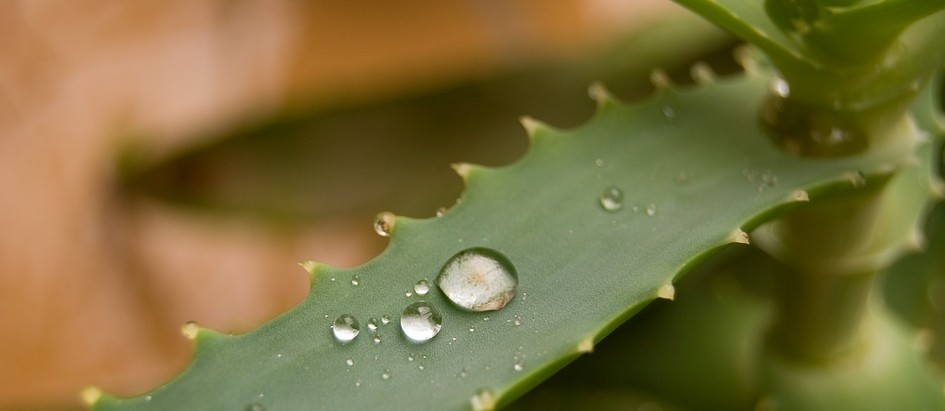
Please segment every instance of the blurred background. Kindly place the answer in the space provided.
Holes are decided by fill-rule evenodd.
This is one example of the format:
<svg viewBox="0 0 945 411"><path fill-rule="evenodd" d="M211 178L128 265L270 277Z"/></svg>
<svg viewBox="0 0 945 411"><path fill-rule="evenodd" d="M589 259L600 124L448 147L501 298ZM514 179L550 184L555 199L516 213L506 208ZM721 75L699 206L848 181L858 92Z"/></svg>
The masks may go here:
<svg viewBox="0 0 945 411"><path fill-rule="evenodd" d="M90 384L119 395L136 395L173 377L190 361L190 343L180 336L179 327L188 320L224 332L246 332L298 303L307 294L308 276L295 264L310 258L333 265L354 267L380 252L386 242L372 232L371 218L383 209L418 218L431 217L439 207L450 207L462 191L461 181L448 167L453 162L504 165L523 155L527 140L516 118L526 114L561 128L584 123L594 109L585 89L600 80L622 99L640 98L649 92L648 73L661 67L683 82L688 63L698 58L711 59L731 45L731 39L666 0L399 0L395 2L258 0L0 1L0 410L82 410L78 392ZM716 70L734 69L719 60Z"/></svg>

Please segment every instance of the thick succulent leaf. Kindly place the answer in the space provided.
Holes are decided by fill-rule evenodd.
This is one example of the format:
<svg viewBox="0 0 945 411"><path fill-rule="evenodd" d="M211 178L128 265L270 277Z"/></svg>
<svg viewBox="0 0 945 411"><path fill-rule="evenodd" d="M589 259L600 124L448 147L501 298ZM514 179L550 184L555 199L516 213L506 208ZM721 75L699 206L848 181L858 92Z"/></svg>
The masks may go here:
<svg viewBox="0 0 945 411"><path fill-rule="evenodd" d="M247 335L229 336L203 329L197 335L195 358L183 375L145 395L127 400L104 396L95 403L95 409L188 409L239 410L258 405L267 409L463 409L506 404L582 353L658 295L679 274L726 243L745 241L744 233L792 204L856 187L849 176L861 170L869 178L883 178L910 147L892 147L841 160L808 160L785 155L772 145L758 125L757 109L771 79L757 73L685 90L668 90L645 102L627 106L602 98L600 111L587 125L571 131L555 130L526 121L533 142L526 156L512 165L494 169L471 166L458 167L468 186L461 200L442 217L423 220L396 218L389 247L371 262L350 271L312 264L311 294L299 306ZM518 293L508 306L498 312L472 313L454 307L436 287L423 297L405 295L419 279L433 280L450 256L470 247L486 247L505 255L519 273ZM441 333L424 344L409 343L400 330L399 317L405 306L420 299L429 302L443 314ZM329 326L341 314L352 314L361 321L361 334L349 344L337 343ZM623 190L623 208L612 213L601 208L600 195L611 186ZM379 344L366 325L369 319L389 315L393 322L378 327Z"/></svg>

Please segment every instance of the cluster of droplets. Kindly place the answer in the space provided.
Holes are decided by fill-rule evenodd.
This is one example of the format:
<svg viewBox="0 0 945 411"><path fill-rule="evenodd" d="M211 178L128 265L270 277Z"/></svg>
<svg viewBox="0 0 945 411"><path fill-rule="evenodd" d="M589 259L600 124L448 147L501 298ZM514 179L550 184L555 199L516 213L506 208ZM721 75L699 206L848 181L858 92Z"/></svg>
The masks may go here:
<svg viewBox="0 0 945 411"><path fill-rule="evenodd" d="M436 279L436 283L448 300L460 308L471 311L489 311L503 309L515 295L518 281L514 267L505 256L493 250L484 248L472 248L457 253L444 264ZM442 327L443 319L439 311L430 302L418 301L410 304L402 311L400 321L401 329L408 340L417 343L429 341L437 335ZM331 331L337 341L343 344L353 341L360 333L360 322L352 314L342 314L331 324ZM389 324L392 319L386 314L379 319L372 317L366 323L369 331L373 334L372 341L378 345L382 340L379 331L381 326ZM413 289L405 292L406 297L427 295L433 286L427 279L421 279L414 284ZM393 217L387 218L380 214L374 227L389 228L388 221L393 221ZM355 275L351 280L352 286L359 286L362 282L359 276ZM390 234L388 230L380 230ZM471 332L476 330L470 327Z"/></svg>

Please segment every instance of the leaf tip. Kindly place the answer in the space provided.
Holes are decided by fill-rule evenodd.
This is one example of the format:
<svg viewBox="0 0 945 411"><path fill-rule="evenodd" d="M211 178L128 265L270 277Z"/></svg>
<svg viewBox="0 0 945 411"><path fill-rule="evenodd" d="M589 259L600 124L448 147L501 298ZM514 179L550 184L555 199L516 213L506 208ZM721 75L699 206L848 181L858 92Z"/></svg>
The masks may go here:
<svg viewBox="0 0 945 411"><path fill-rule="evenodd" d="M664 284L658 289L657 293L657 297L663 299L673 301L675 296L675 287L671 284Z"/></svg>
<svg viewBox="0 0 945 411"><path fill-rule="evenodd" d="M93 386L87 386L80 391L80 397L84 405L88 407L93 407L101 398L103 394L101 390L97 387Z"/></svg>
<svg viewBox="0 0 945 411"><path fill-rule="evenodd" d="M581 340L578 344L576 348L578 353L592 353L594 349L594 340L590 337Z"/></svg>
<svg viewBox="0 0 945 411"><path fill-rule="evenodd" d="M189 340L195 340L199 334L200 328L199 324L194 321L187 321L181 326L180 330L183 336Z"/></svg>

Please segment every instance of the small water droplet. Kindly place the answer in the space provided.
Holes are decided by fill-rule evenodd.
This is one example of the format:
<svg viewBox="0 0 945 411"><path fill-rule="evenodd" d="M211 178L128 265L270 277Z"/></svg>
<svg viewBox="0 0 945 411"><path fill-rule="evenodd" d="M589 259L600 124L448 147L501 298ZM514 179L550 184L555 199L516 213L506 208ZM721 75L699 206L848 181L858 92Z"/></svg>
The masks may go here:
<svg viewBox="0 0 945 411"><path fill-rule="evenodd" d="M521 363L515 363L513 366L513 370L517 372L520 372L524 370L524 365Z"/></svg>
<svg viewBox="0 0 945 411"><path fill-rule="evenodd" d="M390 237L394 227L396 217L393 213L387 212L382 212L376 215L373 226L376 233L383 237Z"/></svg>
<svg viewBox="0 0 945 411"><path fill-rule="evenodd" d="M484 316L483 319L483 321L489 321L490 319L490 317L488 316Z"/></svg>
<svg viewBox="0 0 945 411"><path fill-rule="evenodd" d="M390 318L388 315L384 314L383 316L382 314L381 320L382 324L386 325L390 323Z"/></svg>
<svg viewBox="0 0 945 411"><path fill-rule="evenodd" d="M646 212L647 216L651 216L651 217L655 215L657 210L656 207L656 205L651 203L652 204L647 205L646 210Z"/></svg>
<svg viewBox="0 0 945 411"><path fill-rule="evenodd" d="M358 275L354 275L351 280L351 284L354 286L359 286L361 281L359 276Z"/></svg>
<svg viewBox="0 0 945 411"><path fill-rule="evenodd" d="M418 367L419 370L425 370L425 366L421 364L419 364Z"/></svg>
<svg viewBox="0 0 945 411"><path fill-rule="evenodd" d="M662 113L665 118L670 119L675 118L676 114L675 110L673 107L669 106L666 106L662 107Z"/></svg>
<svg viewBox="0 0 945 411"><path fill-rule="evenodd" d="M424 279L417 282L414 287L414 290L417 295L420 296L426 295L429 291L429 284L427 280Z"/></svg>
<svg viewBox="0 0 945 411"><path fill-rule="evenodd" d="M437 216L435 217L442 217L447 213L447 209L444 207L439 207L436 211L435 215Z"/></svg>
<svg viewBox="0 0 945 411"><path fill-rule="evenodd" d="M378 327L378 321L377 319L372 317L373 318L370 318L367 324L369 330L373 332L377 331Z"/></svg>
<svg viewBox="0 0 945 411"><path fill-rule="evenodd" d="M336 340L342 343L346 343L355 339L359 333L360 329L360 325L357 319L353 316L349 314L344 314L336 319L332 325L332 331Z"/></svg>
<svg viewBox="0 0 945 411"><path fill-rule="evenodd" d="M469 330L469 332L475 332L475 328L471 327L467 330Z"/></svg>
<svg viewBox="0 0 945 411"><path fill-rule="evenodd" d="M385 381L389 380L391 378L391 374L389 370L388 369L384 369L381 374L381 379Z"/></svg>
<svg viewBox="0 0 945 411"><path fill-rule="evenodd" d="M777 96L774 96L766 101L761 111L762 122L766 127L769 135L785 152L804 157L840 157L853 155L867 150L869 145L868 134L859 123L852 119L841 108L831 109L811 107L795 101Z"/></svg>
<svg viewBox="0 0 945 411"><path fill-rule="evenodd" d="M603 167L604 163L604 160L599 158L595 160L595 165L598 167Z"/></svg>
<svg viewBox="0 0 945 411"><path fill-rule="evenodd" d="M479 389L470 399L470 405L474 411L485 411L494 410L496 406L496 400L494 394L490 390L484 389Z"/></svg>
<svg viewBox="0 0 945 411"><path fill-rule="evenodd" d="M356 379L355 385L356 387L360 387L361 385L361 381L359 378L357 381Z"/></svg>
<svg viewBox="0 0 945 411"><path fill-rule="evenodd" d="M406 297L411 297L413 294L414 293L410 290L406 290L408 291L404 291L406 292L404 293Z"/></svg>
<svg viewBox="0 0 945 411"><path fill-rule="evenodd" d="M146 395L148 396L144 396L146 397L144 398L146 402L151 402L152 400L152 396L150 395Z"/></svg>
<svg viewBox="0 0 945 411"><path fill-rule="evenodd" d="M411 362L415 360L415 358L411 355L410 354L407 358L407 360Z"/></svg>
<svg viewBox="0 0 945 411"><path fill-rule="evenodd" d="M379 334L375 334L372 340L374 344L378 344L381 343L382 340L380 335Z"/></svg>
<svg viewBox="0 0 945 411"><path fill-rule="evenodd" d="M425 342L435 337L440 330L442 323L442 318L440 314L433 306L428 303L420 301L409 305L404 309L401 318L401 328L409 340L416 342Z"/></svg>
<svg viewBox="0 0 945 411"><path fill-rule="evenodd" d="M266 407L259 403L253 403L248 406L247 405L246 411L266 411Z"/></svg>
<svg viewBox="0 0 945 411"><path fill-rule="evenodd" d="M440 271L436 281L439 288L451 302L461 308L472 311L482 311L499 310L505 307L515 295L518 282L517 275L514 267L505 256L493 250L484 248L472 248L460 252L450 258Z"/></svg>
<svg viewBox="0 0 945 411"><path fill-rule="evenodd" d="M615 212L621 210L623 207L623 200L624 198L622 190L616 187L612 186L605 189L600 196L600 203L603 209L610 212Z"/></svg>
<svg viewBox="0 0 945 411"><path fill-rule="evenodd" d="M348 366L353 366L354 363L352 359L348 358L345 362Z"/></svg>

